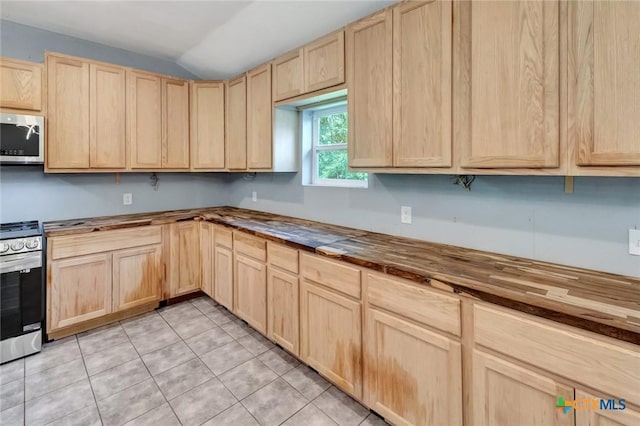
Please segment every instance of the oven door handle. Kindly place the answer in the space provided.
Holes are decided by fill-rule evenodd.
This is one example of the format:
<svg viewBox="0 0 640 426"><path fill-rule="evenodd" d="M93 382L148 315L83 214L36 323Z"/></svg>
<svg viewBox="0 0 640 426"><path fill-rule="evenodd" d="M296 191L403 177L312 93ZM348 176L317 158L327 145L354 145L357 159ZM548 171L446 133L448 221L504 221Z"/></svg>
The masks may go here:
<svg viewBox="0 0 640 426"><path fill-rule="evenodd" d="M42 267L42 252L30 252L32 253L27 253L4 256L0 259L0 274L21 271L27 269Z"/></svg>

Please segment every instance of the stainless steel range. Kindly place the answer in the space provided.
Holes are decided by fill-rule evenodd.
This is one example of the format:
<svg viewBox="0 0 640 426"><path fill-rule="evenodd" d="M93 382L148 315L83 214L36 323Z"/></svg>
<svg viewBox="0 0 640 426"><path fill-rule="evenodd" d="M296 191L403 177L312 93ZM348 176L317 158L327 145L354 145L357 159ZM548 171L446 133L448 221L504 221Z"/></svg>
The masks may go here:
<svg viewBox="0 0 640 426"><path fill-rule="evenodd" d="M37 221L0 224L0 364L40 351L42 343L42 329L44 314L44 287L42 246L43 242L41 229Z"/></svg>

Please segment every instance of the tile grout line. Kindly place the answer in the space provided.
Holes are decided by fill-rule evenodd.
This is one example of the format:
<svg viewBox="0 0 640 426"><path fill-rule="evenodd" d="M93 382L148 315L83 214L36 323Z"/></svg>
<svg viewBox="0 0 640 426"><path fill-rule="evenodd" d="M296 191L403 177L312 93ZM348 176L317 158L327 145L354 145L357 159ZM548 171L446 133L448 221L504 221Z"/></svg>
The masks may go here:
<svg viewBox="0 0 640 426"><path fill-rule="evenodd" d="M81 347L80 348L80 343L78 338L76 334L76 339L80 352L83 366L87 375L87 379L89 383L94 402L95 404L96 410L98 413L101 424L104 424L100 410L97 402L97 398L93 389L93 387L90 376L87 369L84 357L84 354Z"/></svg>
<svg viewBox="0 0 640 426"><path fill-rule="evenodd" d="M168 400L158 385L154 377L151 373L143 359L138 350L133 343L129 335L120 322L119 323L129 341L138 355L139 358L142 363L165 401L171 410L174 414L179 423L182 425L182 423L180 419ZM125 422L128 423L160 407L154 407L145 412ZM155 310L153 312L161 318L171 328L170 324ZM177 336L181 339L181 336Z"/></svg>

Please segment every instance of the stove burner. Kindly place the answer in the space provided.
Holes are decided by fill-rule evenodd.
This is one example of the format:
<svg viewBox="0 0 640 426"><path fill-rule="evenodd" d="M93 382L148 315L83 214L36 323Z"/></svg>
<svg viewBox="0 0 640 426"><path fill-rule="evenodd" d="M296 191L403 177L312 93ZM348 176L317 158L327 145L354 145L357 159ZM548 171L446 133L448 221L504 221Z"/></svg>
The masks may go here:
<svg viewBox="0 0 640 426"><path fill-rule="evenodd" d="M0 224L0 233L21 231L34 230L39 230L39 225L38 221L24 221L20 222L15 222L3 224Z"/></svg>

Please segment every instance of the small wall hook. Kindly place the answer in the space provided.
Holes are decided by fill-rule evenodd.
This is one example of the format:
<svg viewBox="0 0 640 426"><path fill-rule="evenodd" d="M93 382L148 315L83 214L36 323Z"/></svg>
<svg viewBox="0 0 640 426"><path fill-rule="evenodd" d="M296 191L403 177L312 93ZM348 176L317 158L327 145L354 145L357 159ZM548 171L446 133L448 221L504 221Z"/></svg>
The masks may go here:
<svg viewBox="0 0 640 426"><path fill-rule="evenodd" d="M454 178L454 182L452 182L456 185L460 185L466 189L466 191L470 192L472 183L475 181L476 177L475 175L457 175L452 178Z"/></svg>

